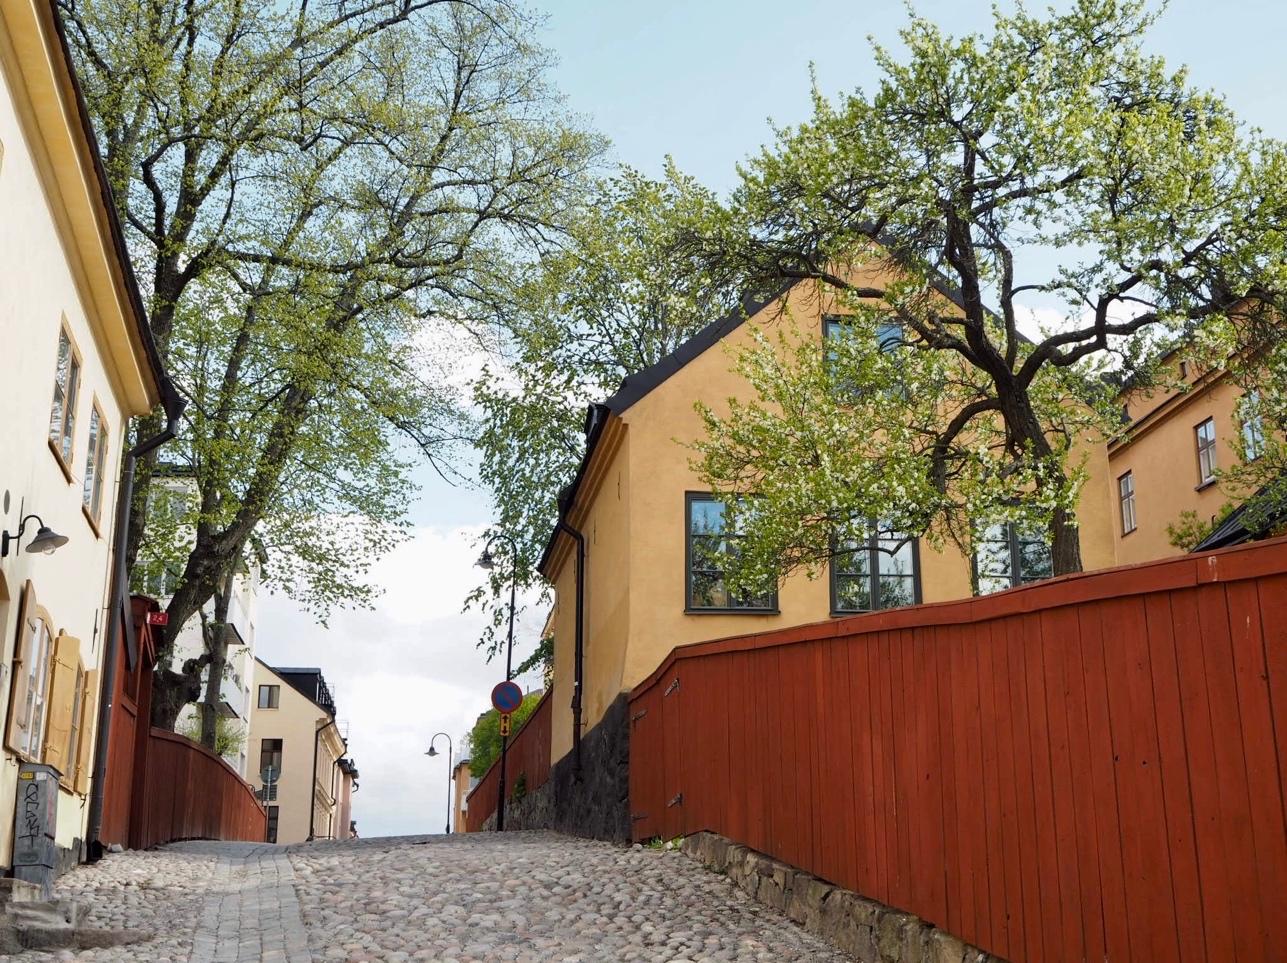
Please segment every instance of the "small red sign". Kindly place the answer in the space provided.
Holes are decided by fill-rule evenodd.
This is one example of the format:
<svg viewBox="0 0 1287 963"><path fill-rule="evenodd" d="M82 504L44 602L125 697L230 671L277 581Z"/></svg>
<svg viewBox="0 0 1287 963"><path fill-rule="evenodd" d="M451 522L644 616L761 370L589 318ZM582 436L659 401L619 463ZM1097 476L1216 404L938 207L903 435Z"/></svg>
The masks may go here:
<svg viewBox="0 0 1287 963"><path fill-rule="evenodd" d="M155 626L163 626L168 625L168 612L150 612L147 617L147 624Z"/></svg>

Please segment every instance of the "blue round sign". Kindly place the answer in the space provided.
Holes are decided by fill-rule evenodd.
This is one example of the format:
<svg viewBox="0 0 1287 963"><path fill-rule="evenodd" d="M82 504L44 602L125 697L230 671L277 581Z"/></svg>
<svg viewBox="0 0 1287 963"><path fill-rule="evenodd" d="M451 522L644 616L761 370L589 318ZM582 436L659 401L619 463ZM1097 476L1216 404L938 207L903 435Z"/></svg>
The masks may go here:
<svg viewBox="0 0 1287 963"><path fill-rule="evenodd" d="M502 714L510 714L514 712L522 705L523 695L521 688L515 683L511 681L505 681L496 685L492 691L492 704L497 711Z"/></svg>

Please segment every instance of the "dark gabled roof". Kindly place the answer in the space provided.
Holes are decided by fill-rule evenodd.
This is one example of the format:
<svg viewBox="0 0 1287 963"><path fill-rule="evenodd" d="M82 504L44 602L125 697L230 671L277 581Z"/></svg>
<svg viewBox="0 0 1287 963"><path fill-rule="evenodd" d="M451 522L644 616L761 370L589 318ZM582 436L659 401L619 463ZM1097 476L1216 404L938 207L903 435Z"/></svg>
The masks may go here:
<svg viewBox="0 0 1287 963"><path fill-rule="evenodd" d="M1269 493L1270 486L1266 485L1226 516L1191 552L1203 552L1241 544L1267 537L1276 526L1287 520L1287 510L1280 506L1267 508L1260 504Z"/></svg>

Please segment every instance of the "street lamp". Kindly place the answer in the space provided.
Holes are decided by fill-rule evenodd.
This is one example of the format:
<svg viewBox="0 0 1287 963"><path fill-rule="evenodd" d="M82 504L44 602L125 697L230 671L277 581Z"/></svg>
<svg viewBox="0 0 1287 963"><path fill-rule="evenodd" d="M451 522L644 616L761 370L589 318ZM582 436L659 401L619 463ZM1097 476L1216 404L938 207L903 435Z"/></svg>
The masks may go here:
<svg viewBox="0 0 1287 963"><path fill-rule="evenodd" d="M446 834L450 836L451 830L452 794L451 789L453 777L452 768L452 758L453 748L450 736L444 732L439 732L432 737L429 749L425 754L430 757L435 757L439 754L434 744L439 736L446 737L448 744L448 767L447 790L447 815Z"/></svg>
<svg viewBox="0 0 1287 963"><path fill-rule="evenodd" d="M495 567L495 559L491 552L492 545L499 539L506 542L510 550L512 577L509 610L505 681L510 681L512 677L512 656L519 552L517 542L511 536L498 532L489 539L477 563L479 567L487 571L492 571ZM496 830L504 832L504 821L506 797L506 763L508 736L503 734L500 758L499 787Z"/></svg>

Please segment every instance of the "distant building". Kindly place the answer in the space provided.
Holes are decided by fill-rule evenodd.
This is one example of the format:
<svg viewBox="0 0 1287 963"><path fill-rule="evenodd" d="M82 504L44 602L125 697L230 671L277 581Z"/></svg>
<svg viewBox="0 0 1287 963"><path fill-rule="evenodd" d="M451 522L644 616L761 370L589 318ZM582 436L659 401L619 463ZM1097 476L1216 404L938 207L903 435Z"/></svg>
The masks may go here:
<svg viewBox="0 0 1287 963"><path fill-rule="evenodd" d="M255 768L250 781L260 787L268 812L268 842L295 843L313 839L349 839L352 821L350 800L358 775L356 766L345 757L346 741L338 729L333 696L319 668L271 667L256 657L254 664L252 694L256 702L250 725L249 751Z"/></svg>
<svg viewBox="0 0 1287 963"><path fill-rule="evenodd" d="M466 831L465 820L467 809L466 797L479 780L472 776L470 759L466 757L459 760L454 767L452 775L452 833L462 833Z"/></svg>

